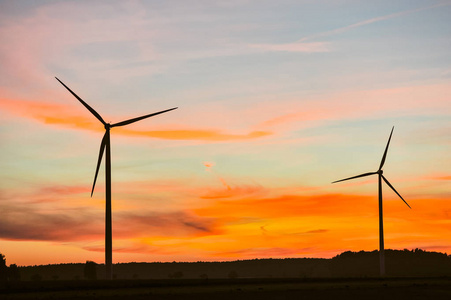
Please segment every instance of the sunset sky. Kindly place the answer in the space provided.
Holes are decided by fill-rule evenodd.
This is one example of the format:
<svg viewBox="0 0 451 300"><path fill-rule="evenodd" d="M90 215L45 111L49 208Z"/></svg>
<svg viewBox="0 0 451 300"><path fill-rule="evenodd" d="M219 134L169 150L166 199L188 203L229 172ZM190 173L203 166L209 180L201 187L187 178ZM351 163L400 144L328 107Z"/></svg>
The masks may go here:
<svg viewBox="0 0 451 300"><path fill-rule="evenodd" d="M105 121L113 123L178 106L177 110L112 130L113 262L200 261L296 257L332 257L344 251L378 250L377 176L330 184L335 180L377 170L392 126L395 126L383 173L413 209L409 209L385 184L383 188L386 249L421 249L451 253L451 1L419 0L383 1L332 0L254 1L11 1L0 1L0 252L6 256L7 264L27 265L93 261L104 263L105 172L102 163L93 198L90 194L104 126L55 79L55 75L104 117Z"/></svg>

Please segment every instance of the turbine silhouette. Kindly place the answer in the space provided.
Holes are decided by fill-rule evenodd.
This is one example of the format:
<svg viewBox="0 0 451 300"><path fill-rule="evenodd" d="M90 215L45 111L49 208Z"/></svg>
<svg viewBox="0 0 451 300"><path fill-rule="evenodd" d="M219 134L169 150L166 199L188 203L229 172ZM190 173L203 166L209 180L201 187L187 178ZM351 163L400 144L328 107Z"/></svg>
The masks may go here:
<svg viewBox="0 0 451 300"><path fill-rule="evenodd" d="M106 277L108 279L112 279L112 234L111 189L111 162L110 139L110 128L127 125L150 117L177 109L177 107L154 113L116 123L112 124L106 123L100 115L61 81L56 77L55 77L61 84L91 112L104 126L106 131L101 142L99 155L93 184L91 194L92 197L94 190L99 169L104 152L106 152L105 177L105 194L106 198L105 225L105 255Z"/></svg>
<svg viewBox="0 0 451 300"><path fill-rule="evenodd" d="M379 244L380 250L379 254L380 258L380 276L385 276L385 264L384 247L383 224L382 194L382 180L400 197L409 208L411 208L407 202L403 198L390 183L383 175L383 171L382 169L384 165L386 158L390 142L394 128L393 126L379 167L378 171L366 173L351 177L332 182L335 183L352 179L378 174L378 187L379 209Z"/></svg>

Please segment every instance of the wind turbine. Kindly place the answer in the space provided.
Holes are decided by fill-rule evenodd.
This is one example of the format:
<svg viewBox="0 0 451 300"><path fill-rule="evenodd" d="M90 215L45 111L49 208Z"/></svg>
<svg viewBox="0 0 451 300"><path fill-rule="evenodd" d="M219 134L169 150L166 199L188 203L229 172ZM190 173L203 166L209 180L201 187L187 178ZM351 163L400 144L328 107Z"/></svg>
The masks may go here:
<svg viewBox="0 0 451 300"><path fill-rule="evenodd" d="M177 107L154 113L116 123L112 124L105 122L101 116L92 108L61 81L56 76L55 78L76 98L104 125L106 131L101 142L100 150L97 164L96 171L91 193L91 197L92 197L99 169L104 152L106 152L105 177L105 194L106 198L105 225L105 255L106 277L108 279L112 279L112 228L111 195L111 162L110 139L110 129L114 127L124 126L150 117L177 109Z"/></svg>
<svg viewBox="0 0 451 300"><path fill-rule="evenodd" d="M393 126L379 167L378 171L366 173L348 178L332 182L335 183L352 179L378 174L378 187L379 209L379 244L380 250L379 254L380 262L380 276L385 276L385 264L384 247L383 224L382 194L382 180L384 180L387 185L400 197L409 208L411 208L407 202L403 198L390 183L383 175L383 171L382 169L384 165L390 142L394 128Z"/></svg>

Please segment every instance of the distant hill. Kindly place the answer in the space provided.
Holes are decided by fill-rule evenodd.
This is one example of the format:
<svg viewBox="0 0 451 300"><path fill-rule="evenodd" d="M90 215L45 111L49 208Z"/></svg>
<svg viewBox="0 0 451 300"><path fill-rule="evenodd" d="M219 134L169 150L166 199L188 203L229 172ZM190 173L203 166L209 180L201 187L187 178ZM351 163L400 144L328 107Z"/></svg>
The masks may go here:
<svg viewBox="0 0 451 300"><path fill-rule="evenodd" d="M306 258L264 259L244 260L228 262L199 262L189 263L185 262L161 263L123 263L114 265L113 269L116 279L151 279L210 278L316 278L339 277L377 277L379 273L379 255L378 251L367 252L363 251L357 252L348 251L329 259ZM387 276L396 277L424 277L451 276L451 255L437 252L430 252L417 249L413 250L385 250ZM19 267L22 280L84 280L84 264L59 264L55 265L47 265ZM104 265L96 265L97 277L101 280L105 272Z"/></svg>

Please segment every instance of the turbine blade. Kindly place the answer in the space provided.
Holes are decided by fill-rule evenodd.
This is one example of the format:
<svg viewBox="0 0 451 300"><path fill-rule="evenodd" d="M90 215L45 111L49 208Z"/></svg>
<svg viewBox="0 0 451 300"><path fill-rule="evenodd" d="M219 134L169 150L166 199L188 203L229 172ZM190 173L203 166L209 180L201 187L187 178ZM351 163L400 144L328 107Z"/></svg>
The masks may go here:
<svg viewBox="0 0 451 300"><path fill-rule="evenodd" d="M95 176L92 188L91 197L92 197L94 190L98 173L102 159L104 151L105 151L106 143L106 137L107 133L106 131L101 142L100 150L97 164Z"/></svg>
<svg viewBox="0 0 451 300"><path fill-rule="evenodd" d="M176 108L173 108L158 112L150 114L135 118L131 119L116 123L111 125L111 127L115 127L127 125L141 120L147 118L160 114L174 110L178 108L179 107L174 107Z"/></svg>
<svg viewBox="0 0 451 300"><path fill-rule="evenodd" d="M383 175L381 175L386 184L400 197L409 208L411 208L410 206L403 198L396 190Z"/></svg>
<svg viewBox="0 0 451 300"><path fill-rule="evenodd" d="M371 173L366 173L359 175L344 179L332 182L333 183L335 183L348 180L356 178L368 176L373 175L378 173L376 172L369 172Z"/></svg>
<svg viewBox="0 0 451 300"><path fill-rule="evenodd" d="M105 125L106 123L100 115L91 107L77 95L68 87L61 81L56 77L55 77L70 93L74 96L90 111L101 123Z"/></svg>
<svg viewBox="0 0 451 300"><path fill-rule="evenodd" d="M388 149L392 135L394 128L394 126L393 126L390 134L389 139L386 146L381 162L379 169L380 170L381 170L385 162L387 153L388 151Z"/></svg>

